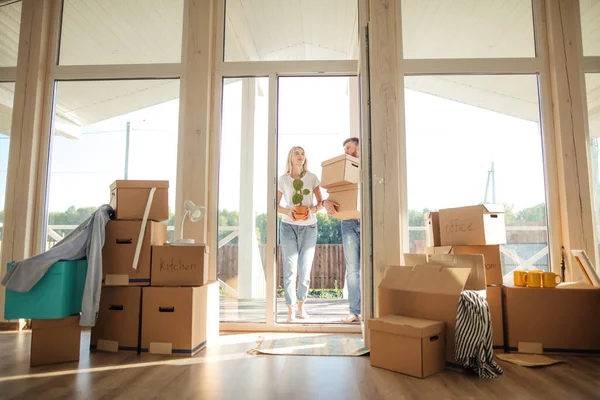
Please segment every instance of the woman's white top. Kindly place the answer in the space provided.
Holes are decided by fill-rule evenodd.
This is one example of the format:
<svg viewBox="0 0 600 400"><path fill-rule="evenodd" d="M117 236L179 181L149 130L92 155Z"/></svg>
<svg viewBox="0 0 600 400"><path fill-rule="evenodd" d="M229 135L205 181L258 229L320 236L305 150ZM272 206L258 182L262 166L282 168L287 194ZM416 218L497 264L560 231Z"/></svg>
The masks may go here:
<svg viewBox="0 0 600 400"><path fill-rule="evenodd" d="M285 207L293 210L294 206L292 199L294 193L293 182L294 179L288 174L284 174L278 178L278 190L282 193L286 203ZM316 175L307 171L301 179L303 181L304 185L303 189L307 189L311 192L307 195L304 195L303 200L301 205L304 206L310 207L314 206L314 197L313 190L320 185L320 182ZM282 215L282 222L297 225L311 225L316 223L317 219L315 213L309 213L309 216L307 220L293 220L291 216L287 215Z"/></svg>

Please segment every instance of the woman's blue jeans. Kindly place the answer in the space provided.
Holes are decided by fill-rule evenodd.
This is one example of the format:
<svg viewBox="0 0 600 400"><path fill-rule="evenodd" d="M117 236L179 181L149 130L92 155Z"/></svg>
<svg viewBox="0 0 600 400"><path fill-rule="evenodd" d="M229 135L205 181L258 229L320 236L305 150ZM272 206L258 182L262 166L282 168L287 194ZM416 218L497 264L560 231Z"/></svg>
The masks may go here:
<svg viewBox="0 0 600 400"><path fill-rule="evenodd" d="M280 226L280 244L282 253L284 281L284 293L287 306L294 306L298 301L303 302L307 299L311 272L315 251L317 239L317 225L294 225L282 222ZM298 276L298 289L296 294L296 279Z"/></svg>

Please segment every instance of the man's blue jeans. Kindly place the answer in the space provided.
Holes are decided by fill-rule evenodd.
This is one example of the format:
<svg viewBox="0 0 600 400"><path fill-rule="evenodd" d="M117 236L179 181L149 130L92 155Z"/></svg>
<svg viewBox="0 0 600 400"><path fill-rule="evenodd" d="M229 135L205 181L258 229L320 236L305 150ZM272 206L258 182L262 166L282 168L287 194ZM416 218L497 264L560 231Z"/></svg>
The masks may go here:
<svg viewBox="0 0 600 400"><path fill-rule="evenodd" d="M317 225L294 225L282 222L280 225L280 242L282 254L284 281L284 293L287 306L295 306L297 301L303 302L306 300L309 288L310 278L317 240ZM296 277L298 274L298 290L296 296Z"/></svg>
<svg viewBox="0 0 600 400"><path fill-rule="evenodd" d="M353 220L341 220L341 229L346 269L346 284L348 292L349 304L349 312L357 316L361 314L360 274L360 220L357 219Z"/></svg>

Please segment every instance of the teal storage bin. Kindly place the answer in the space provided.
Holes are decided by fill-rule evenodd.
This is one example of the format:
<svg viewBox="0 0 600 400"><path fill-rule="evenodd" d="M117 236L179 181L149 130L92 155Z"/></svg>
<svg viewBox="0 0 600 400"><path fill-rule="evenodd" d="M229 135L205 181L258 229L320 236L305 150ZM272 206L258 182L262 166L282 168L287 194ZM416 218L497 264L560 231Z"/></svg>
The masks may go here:
<svg viewBox="0 0 600 400"><path fill-rule="evenodd" d="M17 292L7 289L5 299L5 320L28 319L59 319L80 313L88 266L87 260L80 260L76 261L61 261L52 265L47 272L28 293ZM10 270L12 262L6 267Z"/></svg>

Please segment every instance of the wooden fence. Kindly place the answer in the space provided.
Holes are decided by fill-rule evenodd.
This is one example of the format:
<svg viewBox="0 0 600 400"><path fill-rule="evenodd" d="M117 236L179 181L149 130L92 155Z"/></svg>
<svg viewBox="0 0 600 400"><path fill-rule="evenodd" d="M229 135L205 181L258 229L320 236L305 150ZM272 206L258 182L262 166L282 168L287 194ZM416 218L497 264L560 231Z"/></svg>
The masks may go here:
<svg viewBox="0 0 600 400"><path fill-rule="evenodd" d="M312 267L310 288L315 289L324 289L343 288L345 277L345 261L343 253L343 246L340 244L326 245L317 245ZM226 282L235 289L237 285L238 265L238 246L233 244L220 247L218 254L217 265L218 278ZM283 287L283 266L280 249L278 245L277 258L277 288ZM264 269L266 255L266 250L264 245L259 245L259 249L263 266Z"/></svg>

